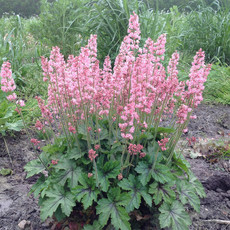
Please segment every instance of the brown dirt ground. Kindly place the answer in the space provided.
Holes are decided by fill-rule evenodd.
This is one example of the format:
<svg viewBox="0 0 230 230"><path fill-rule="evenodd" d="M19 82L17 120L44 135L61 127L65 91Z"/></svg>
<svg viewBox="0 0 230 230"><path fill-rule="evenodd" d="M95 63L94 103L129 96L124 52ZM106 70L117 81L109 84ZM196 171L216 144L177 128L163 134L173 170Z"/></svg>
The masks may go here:
<svg viewBox="0 0 230 230"><path fill-rule="evenodd" d="M220 158L208 161L207 157L211 150L209 149L212 144L205 144L208 142L219 141L228 139L230 131L230 106L214 105L209 105L201 104L195 112L197 119L190 122L189 126L189 130L185 137L195 136L199 140L197 144L189 148L185 148L185 155L190 164L193 171L203 184L208 197L201 200L201 212L197 214L187 207L192 219L192 223L191 230L225 230L230 229L230 225L226 223L221 224L216 220L221 220L230 221L230 158L226 159ZM31 222L29 230L42 230L51 229L48 223L41 223L39 216L39 210L36 199L32 196L26 196L30 188L34 183L37 178L25 179L26 175L23 168L27 162L35 158L34 153L25 134L21 133L16 136L6 138L13 161L13 174L9 176L4 177L0 175L0 230L18 230L18 223L22 220L27 220ZM0 140L0 168L11 168L9 158L6 152L3 140Z"/></svg>

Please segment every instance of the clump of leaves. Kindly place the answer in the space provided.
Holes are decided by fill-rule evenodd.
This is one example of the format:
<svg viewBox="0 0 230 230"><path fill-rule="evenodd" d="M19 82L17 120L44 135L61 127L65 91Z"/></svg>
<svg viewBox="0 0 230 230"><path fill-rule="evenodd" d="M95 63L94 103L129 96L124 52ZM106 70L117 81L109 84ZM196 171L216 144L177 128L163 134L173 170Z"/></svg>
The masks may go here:
<svg viewBox="0 0 230 230"><path fill-rule="evenodd" d="M191 172L187 162L181 157L174 155L172 162L168 166L166 163L166 157L167 153L158 153L159 157L155 160L157 152L157 142L153 140L153 136L141 136L139 142L143 143L149 140L145 148L146 156L133 163L129 170L127 167L123 172L124 178L119 181L118 176L120 172L122 152L121 151L125 146L124 142L121 138L116 142L111 143L110 138L116 138L112 135L111 137L105 136L101 138L101 151L106 153L98 157L97 166L91 164L88 159L88 153L84 149L87 144L86 137L88 132L78 130L78 140L83 149L80 153L76 145L73 149L68 150L65 137L59 137L54 144L43 147L43 152L39 155L44 165L37 159L30 162L25 166L27 173L27 178L37 174L41 175L39 179L32 187L31 192L34 192L35 197L39 196L39 204L41 207L41 216L42 220L55 216L59 221L66 218L76 211L74 207L81 207L78 213L84 213L85 223L88 223L84 229L92 229L97 225L101 230L105 225L112 224L115 228L124 230L132 228L130 222L130 214L144 204L149 210L153 207L160 207L158 214L161 227L171 227L174 229L187 229L190 222L189 217L185 210L184 205L189 204L197 211L199 211L199 197L204 197L205 195L202 185L200 183ZM99 126L103 132L109 132L101 119ZM93 217L96 219L92 220L92 213L87 213L92 207L95 211ZM89 177L88 172L93 172L93 176ZM154 161L156 166L153 168ZM165 127L165 131L169 131ZM94 224L93 220L97 220Z"/></svg>

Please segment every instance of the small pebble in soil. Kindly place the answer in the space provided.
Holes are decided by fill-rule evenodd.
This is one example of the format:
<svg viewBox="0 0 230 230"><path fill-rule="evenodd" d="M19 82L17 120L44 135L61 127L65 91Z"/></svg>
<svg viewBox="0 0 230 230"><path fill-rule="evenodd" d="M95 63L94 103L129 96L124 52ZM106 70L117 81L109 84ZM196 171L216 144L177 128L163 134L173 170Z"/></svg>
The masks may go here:
<svg viewBox="0 0 230 230"><path fill-rule="evenodd" d="M30 226L31 224L31 222L29 221L24 220L20 221L20 223L18 225L19 228L23 230L27 228L26 227Z"/></svg>

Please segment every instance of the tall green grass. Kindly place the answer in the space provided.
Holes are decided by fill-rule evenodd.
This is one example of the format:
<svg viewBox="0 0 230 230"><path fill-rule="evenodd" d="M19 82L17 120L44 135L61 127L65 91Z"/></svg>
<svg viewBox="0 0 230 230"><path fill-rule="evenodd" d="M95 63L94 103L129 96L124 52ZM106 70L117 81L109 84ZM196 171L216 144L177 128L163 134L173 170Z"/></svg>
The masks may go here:
<svg viewBox="0 0 230 230"><path fill-rule="evenodd" d="M15 80L17 85L17 89L21 94L26 96L33 95L41 94L47 92L43 89L40 60L40 56L48 52L47 47L44 47L40 42L35 40L28 30L29 25L33 19L24 19L18 15L14 15L9 17L2 17L0 20L0 67L3 61L9 60L11 63Z"/></svg>
<svg viewBox="0 0 230 230"><path fill-rule="evenodd" d="M221 6L218 5L218 10L216 11L211 7L200 7L198 11L192 11L186 15L186 25L184 29L185 33L183 44L182 48L187 52L193 51L202 48L206 53L206 57L208 61L212 62L217 60L217 59L223 63L227 63L230 64L230 11L221 9Z"/></svg>

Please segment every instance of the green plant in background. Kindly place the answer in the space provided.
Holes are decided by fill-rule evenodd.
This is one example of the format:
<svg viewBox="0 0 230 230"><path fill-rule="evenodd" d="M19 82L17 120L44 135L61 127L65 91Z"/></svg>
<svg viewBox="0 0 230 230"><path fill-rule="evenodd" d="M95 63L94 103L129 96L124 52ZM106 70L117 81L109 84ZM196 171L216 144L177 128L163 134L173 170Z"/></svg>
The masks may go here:
<svg viewBox="0 0 230 230"><path fill-rule="evenodd" d="M218 4L218 10L214 10L211 6L208 7L204 5L199 7L197 11L193 10L186 16L187 24L185 30L185 35L183 45L183 50L189 53L198 49L201 47L207 52L207 57L206 55L207 60L211 61L215 61L216 56L222 63L226 63L230 64L230 23L229 25L230 17L230 13L229 9L224 9ZM219 3L218 1L215 3Z"/></svg>
<svg viewBox="0 0 230 230"><path fill-rule="evenodd" d="M174 151L175 147L192 116L192 111L202 100L203 83L205 82L211 66L204 63L204 52L200 49L194 58L190 72L190 79L185 83L180 83L177 77L178 73L177 66L179 59L179 54L174 52L166 70L162 62L164 58L166 38L165 34L161 35L156 42L148 38L143 47L140 47L140 29L137 14L130 15L128 32L123 41L113 69L109 57L107 57L101 70L97 56L97 35L92 35L77 57L70 55L66 62L58 47L53 48L49 59L42 56L43 80L49 83L47 104L40 97L36 97L42 114L41 118L36 121L35 127L40 131L45 131L48 127L52 134L51 143L43 147L37 159L30 161L25 167L28 177L39 174L39 178L31 190L39 200L42 221L49 217L54 217L59 221L66 219L79 223L78 216L84 217L84 229L101 229L105 226L123 230L131 229L130 217L136 209L142 214L143 210L150 212L154 209L157 214L161 228L187 229L191 222L189 216L185 211L184 204L190 204L195 211L199 211L199 197L204 197L205 193L201 184L192 173L188 164L182 156ZM159 127L163 115L167 115L171 122L170 127ZM31 142L36 148L40 148L40 141L32 137Z"/></svg>
<svg viewBox="0 0 230 230"><path fill-rule="evenodd" d="M33 35L37 40L50 47L55 46L59 46L66 57L70 54L78 52L84 41L85 37L89 36L88 28L84 24L88 17L88 12L90 8L86 3L90 1L83 0L85 1L79 0L75 1L69 0L63 0L51 2L45 0L41 0L41 12L39 16L38 20L31 24L30 30Z"/></svg>
<svg viewBox="0 0 230 230"><path fill-rule="evenodd" d="M28 17L39 13L40 5L40 0L26 0L20 1L10 0L4 1L6 0L0 0L0 7L1 5L0 12L0 17L5 13L13 13L22 15Z"/></svg>
<svg viewBox="0 0 230 230"><path fill-rule="evenodd" d="M220 66L216 64L212 66L212 70L209 76L209 80L206 83L206 87L204 91L204 98L206 102L213 103L219 103L229 105L230 103L230 93L229 95L230 89L230 67L226 66Z"/></svg>
<svg viewBox="0 0 230 230"><path fill-rule="evenodd" d="M11 16L9 17L4 17L0 19L0 64L7 60L11 60L12 67L15 77L14 77L18 87L17 90L23 95L28 97L28 96L44 94L46 92L44 89L46 85L42 83L40 72L41 68L40 63L40 56L45 54L49 48L43 46L39 42L35 41L32 35L27 30L29 26L35 19L33 18L26 20L18 16Z"/></svg>

